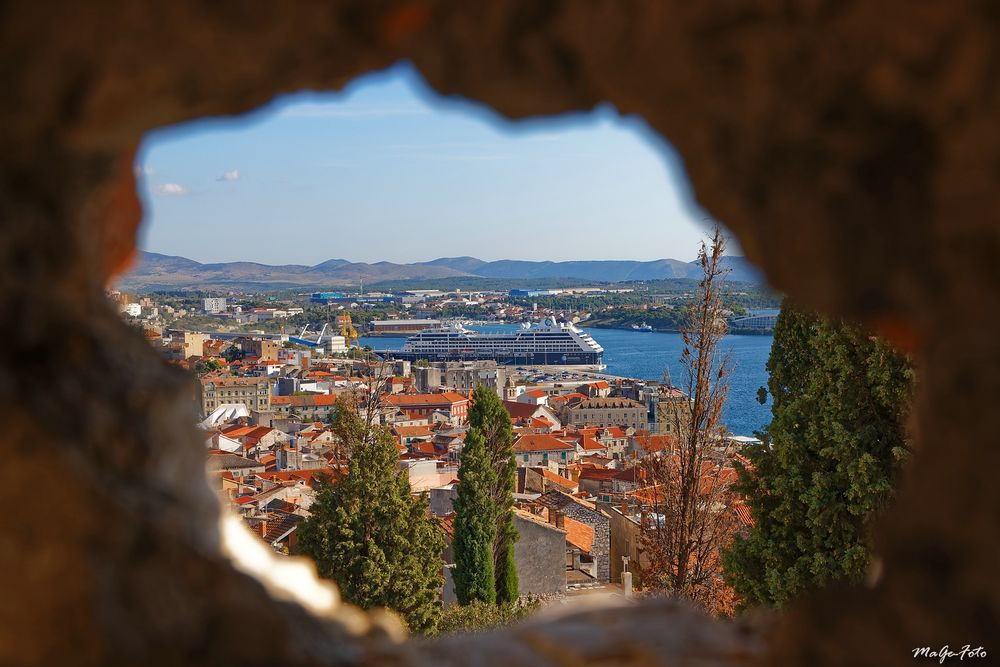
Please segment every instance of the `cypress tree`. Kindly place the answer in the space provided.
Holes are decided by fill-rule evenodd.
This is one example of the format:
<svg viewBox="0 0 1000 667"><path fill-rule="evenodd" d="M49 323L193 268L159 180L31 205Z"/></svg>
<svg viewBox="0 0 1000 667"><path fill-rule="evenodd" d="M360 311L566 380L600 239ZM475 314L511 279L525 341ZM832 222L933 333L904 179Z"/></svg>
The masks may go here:
<svg viewBox="0 0 1000 667"><path fill-rule="evenodd" d="M478 427L469 427L460 458L458 495L454 503L455 512L453 549L455 558L455 567L453 574L456 596L460 604L465 605L475 602L495 603L496 599L496 588L493 549L496 532L496 511L492 495L496 475L491 463L485 440Z"/></svg>
<svg viewBox="0 0 1000 667"><path fill-rule="evenodd" d="M519 597L519 581L516 566L514 548L514 542L517 537L516 529L513 524L513 518L510 517L506 526L506 530L514 534L513 539L509 538L501 543L500 559L496 565L496 600L498 605L510 606L516 603Z"/></svg>
<svg viewBox="0 0 1000 667"><path fill-rule="evenodd" d="M856 581L863 577L870 553L869 525L892 495L897 472L906 451L904 420L912 390L913 373L906 359L856 327L840 322L826 322L785 302L777 322L769 365L768 389L773 398L772 421L762 436L764 443L745 452L753 465L741 469L737 490L745 496L756 524L734 542L725 555L725 577L747 604L781 605L803 590L821 587L835 580Z"/></svg>
<svg viewBox="0 0 1000 667"><path fill-rule="evenodd" d="M513 496L517 467L513 452L513 432L510 415L500 398L487 387L480 385L474 391L469 416L470 426L478 429L483 436L490 463L494 471L493 485L490 492L495 512L495 531L492 547L495 580L496 600L498 604L513 604L519 597L519 584L514 553L514 544L518 538L513 512L514 501Z"/></svg>
<svg viewBox="0 0 1000 667"><path fill-rule="evenodd" d="M442 612L439 594L443 583L441 554L445 545L443 533L436 519L431 516L426 498L413 499L407 475L398 472L395 439L383 428L375 428L360 442L351 443L353 452L347 476L334 481L322 481L311 516L299 526L298 552L315 559L319 575L336 581L345 600L363 608L386 607L399 613L412 631L433 632Z"/></svg>

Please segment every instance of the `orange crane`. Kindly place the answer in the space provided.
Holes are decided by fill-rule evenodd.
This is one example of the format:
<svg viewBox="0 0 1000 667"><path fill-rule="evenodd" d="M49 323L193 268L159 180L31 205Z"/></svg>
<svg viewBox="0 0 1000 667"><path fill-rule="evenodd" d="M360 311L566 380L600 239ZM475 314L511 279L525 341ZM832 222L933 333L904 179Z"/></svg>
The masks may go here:
<svg viewBox="0 0 1000 667"><path fill-rule="evenodd" d="M340 330L340 335L344 337L348 347L360 347L359 340L359 336L357 331L353 325L351 315L348 313L337 315L336 322Z"/></svg>

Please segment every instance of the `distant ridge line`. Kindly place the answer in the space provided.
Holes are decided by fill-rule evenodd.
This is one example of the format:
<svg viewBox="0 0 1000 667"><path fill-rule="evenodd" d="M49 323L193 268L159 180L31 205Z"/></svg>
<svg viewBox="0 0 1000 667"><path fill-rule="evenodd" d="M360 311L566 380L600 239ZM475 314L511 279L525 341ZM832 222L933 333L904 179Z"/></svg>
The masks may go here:
<svg viewBox="0 0 1000 667"><path fill-rule="evenodd" d="M516 279L523 280L568 279L606 283L651 280L699 278L701 269L697 263L671 259L645 261L617 260L546 261L514 260L485 261L472 257L453 257L406 264L387 262L367 263L334 258L311 266L294 264L274 265L244 261L213 263L202 263L183 257L141 251L136 267L117 282L125 289L140 289L149 286L187 288L203 285L246 284L281 284L289 286L352 285L362 280L369 284L390 281L460 278ZM763 276L744 257L732 256L723 259L731 270L728 280L764 284Z"/></svg>

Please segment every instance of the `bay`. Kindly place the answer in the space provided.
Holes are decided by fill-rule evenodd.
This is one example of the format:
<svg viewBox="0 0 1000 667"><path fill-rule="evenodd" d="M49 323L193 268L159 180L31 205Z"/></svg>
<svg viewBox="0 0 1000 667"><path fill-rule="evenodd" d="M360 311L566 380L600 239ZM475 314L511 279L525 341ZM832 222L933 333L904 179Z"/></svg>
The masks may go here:
<svg viewBox="0 0 1000 667"><path fill-rule="evenodd" d="M595 328L584 328L605 348L604 359L607 374L647 380L662 380L666 369L675 385L683 385L681 358L683 343L680 333L641 332L626 330ZM757 399L758 388L767 385L766 364L773 337L761 335L729 335L723 340L722 350L731 355L733 366L728 397L723 413L723 421L732 433L739 435L750 435L762 429L770 419L770 404L761 405ZM360 343L376 349L392 350L402 348L406 336L361 337ZM483 333L514 330L515 325L469 326Z"/></svg>

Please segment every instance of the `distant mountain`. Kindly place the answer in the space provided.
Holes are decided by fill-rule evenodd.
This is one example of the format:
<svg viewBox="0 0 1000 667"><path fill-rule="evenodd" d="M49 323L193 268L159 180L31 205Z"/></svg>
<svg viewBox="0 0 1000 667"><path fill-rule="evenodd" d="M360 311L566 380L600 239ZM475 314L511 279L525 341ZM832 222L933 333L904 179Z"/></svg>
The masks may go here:
<svg viewBox="0 0 1000 667"><path fill-rule="evenodd" d="M638 280L651 280L689 277L689 267L687 263L678 260L664 259L646 262L634 261L572 261L556 262L546 261L500 260L483 264L475 273L484 277L495 278L574 278L604 282L618 282Z"/></svg>
<svg viewBox="0 0 1000 667"><path fill-rule="evenodd" d="M441 258L419 264L430 266L442 266L466 273L470 275L480 275L476 272L489 263L473 257L464 256L466 257L445 258Z"/></svg>
<svg viewBox="0 0 1000 667"><path fill-rule="evenodd" d="M550 261L502 260L488 262L471 257L442 258L426 262L403 264L389 262L361 263L340 259L332 259L313 266L297 265L269 265L251 262L201 263L182 257L143 252L135 269L120 279L119 284L123 289L138 291L158 289L197 288L270 289L353 285L362 280L368 283L397 280L420 280L465 277L541 280L550 279L573 279L597 282L618 282L685 278L694 279L700 275L698 263L669 259L646 261L608 260L554 262ZM742 257L725 257L725 263L731 270L728 280L763 283L762 275Z"/></svg>

